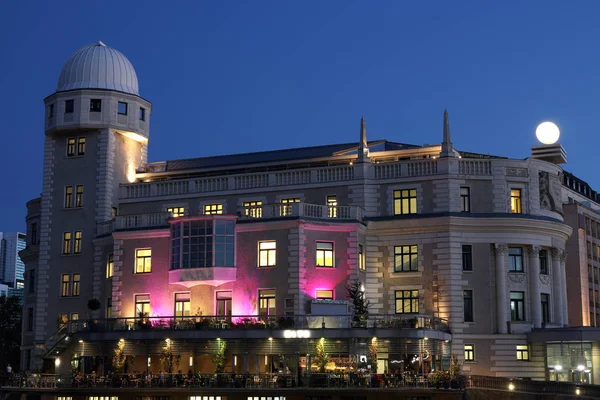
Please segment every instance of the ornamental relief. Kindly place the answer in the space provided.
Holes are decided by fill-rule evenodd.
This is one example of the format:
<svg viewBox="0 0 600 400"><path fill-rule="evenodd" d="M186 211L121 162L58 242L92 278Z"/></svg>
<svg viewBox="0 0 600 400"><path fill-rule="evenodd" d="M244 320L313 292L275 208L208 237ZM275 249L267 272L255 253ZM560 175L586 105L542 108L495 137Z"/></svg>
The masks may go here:
<svg viewBox="0 0 600 400"><path fill-rule="evenodd" d="M540 281L542 285L549 286L551 282L551 280L550 275L542 274L540 274L539 277Z"/></svg>
<svg viewBox="0 0 600 400"><path fill-rule="evenodd" d="M506 170L506 176L521 177L527 177L528 175L528 170L525 168L511 168L507 167Z"/></svg>
<svg viewBox="0 0 600 400"><path fill-rule="evenodd" d="M508 276L510 281L514 283L521 283L525 282L525 274L523 273L509 273Z"/></svg>

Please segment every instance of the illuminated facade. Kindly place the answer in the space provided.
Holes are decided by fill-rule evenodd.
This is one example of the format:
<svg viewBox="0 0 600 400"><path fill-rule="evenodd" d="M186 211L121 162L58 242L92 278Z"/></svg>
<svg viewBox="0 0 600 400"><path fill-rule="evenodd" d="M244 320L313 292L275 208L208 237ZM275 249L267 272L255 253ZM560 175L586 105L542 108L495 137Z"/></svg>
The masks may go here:
<svg viewBox="0 0 600 400"><path fill-rule="evenodd" d="M99 43L79 49L64 67L56 93L46 98L46 135L43 196L28 203L28 230L39 229L39 243L30 242L22 254L27 267L22 356L26 367L70 372L72 365L85 371L111 368L115 348L121 345L129 370L160 372L169 369L210 373L216 371L215 356L227 346L222 371L255 374L289 370L292 377L319 368L317 346L323 345L329 357L323 368L329 371L357 369L423 374L447 368L452 354L458 355L465 373L543 379L549 377L545 342L532 342L527 336L534 330L561 328L568 323L568 312L565 247L573 229L563 221L563 170L542 156L519 160L456 151L451 141L448 117L445 113L441 145L416 146L382 140L368 142L363 120L357 142L259 153L148 163L146 159L151 105L138 94L136 73L123 55ZM356 315L346 289L358 281L360 292L370 303L368 316ZM178 359L177 366L165 365L165 353Z"/></svg>

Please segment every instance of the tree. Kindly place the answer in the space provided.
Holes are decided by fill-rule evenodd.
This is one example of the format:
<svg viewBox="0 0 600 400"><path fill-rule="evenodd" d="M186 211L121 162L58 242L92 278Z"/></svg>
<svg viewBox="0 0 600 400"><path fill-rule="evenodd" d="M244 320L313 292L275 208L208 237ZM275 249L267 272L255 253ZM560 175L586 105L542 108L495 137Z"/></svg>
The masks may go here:
<svg viewBox="0 0 600 400"><path fill-rule="evenodd" d="M169 373L173 373L174 367L178 367L180 363L180 359L181 359L180 355L174 355L172 348L172 344L170 339L166 339L166 343L161 352L160 361L164 369Z"/></svg>
<svg viewBox="0 0 600 400"><path fill-rule="evenodd" d="M0 353L3 357L0 357L0 366L3 372L6 368L9 363L15 372L19 367L20 353L21 323L22 309L18 298L14 296L0 296Z"/></svg>
<svg viewBox="0 0 600 400"><path fill-rule="evenodd" d="M112 365L113 369L116 374L121 374L124 372L124 368L126 360L126 356L124 352L125 344L124 340L120 340L117 345L118 346L114 349L114 353L112 361Z"/></svg>
<svg viewBox="0 0 600 400"><path fill-rule="evenodd" d="M346 290L348 296L352 302L352 306L354 315L353 319L356 325L362 326L366 320L368 316L368 308L370 303L365 297L360 280L356 279L354 283L350 286L346 286Z"/></svg>
<svg viewBox="0 0 600 400"><path fill-rule="evenodd" d="M315 362L317 366L320 373L324 373L329 359L328 355L325 351L325 340L326 339L322 338L317 341L316 348Z"/></svg>
<svg viewBox="0 0 600 400"><path fill-rule="evenodd" d="M217 340L219 347L218 351L213 358L213 361L215 365L215 374L219 374L224 372L227 361L227 343L223 340Z"/></svg>
<svg viewBox="0 0 600 400"><path fill-rule="evenodd" d="M377 373L378 366L377 347L377 339L375 338L374 337L368 347L369 351L368 364L371 365L371 372L373 373Z"/></svg>

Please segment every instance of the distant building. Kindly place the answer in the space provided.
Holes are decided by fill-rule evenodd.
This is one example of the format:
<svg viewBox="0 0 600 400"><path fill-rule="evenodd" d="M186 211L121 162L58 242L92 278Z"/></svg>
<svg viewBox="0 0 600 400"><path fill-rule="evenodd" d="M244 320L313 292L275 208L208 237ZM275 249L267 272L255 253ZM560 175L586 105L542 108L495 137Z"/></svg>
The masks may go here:
<svg viewBox="0 0 600 400"><path fill-rule="evenodd" d="M9 295L14 295L23 299L24 276L25 266L18 253L26 247L26 234L15 232L10 233L0 232L0 283L9 286Z"/></svg>
<svg viewBox="0 0 600 400"><path fill-rule="evenodd" d="M8 291L9 289L7 285L1 284L0 285L0 297L4 296L8 296Z"/></svg>

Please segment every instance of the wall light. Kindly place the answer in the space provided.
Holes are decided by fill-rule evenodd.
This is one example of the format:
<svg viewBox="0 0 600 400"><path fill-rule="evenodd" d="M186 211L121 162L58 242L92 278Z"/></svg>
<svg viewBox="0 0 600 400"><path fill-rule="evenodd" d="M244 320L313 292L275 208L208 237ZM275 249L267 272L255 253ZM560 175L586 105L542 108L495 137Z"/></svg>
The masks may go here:
<svg viewBox="0 0 600 400"><path fill-rule="evenodd" d="M151 359L150 355L147 359L147 366L150 367L151 365Z"/></svg>
<svg viewBox="0 0 600 400"><path fill-rule="evenodd" d="M55 360L55 367L59 367L61 362L60 360L61 359L57 357Z"/></svg>
<svg viewBox="0 0 600 400"><path fill-rule="evenodd" d="M189 365L190 367L193 366L193 356L190 356L189 359Z"/></svg>
<svg viewBox="0 0 600 400"><path fill-rule="evenodd" d="M576 388L575 393L578 397L581 393L580 389L578 388Z"/></svg>
<svg viewBox="0 0 600 400"><path fill-rule="evenodd" d="M512 391L515 389L515 385L511 382L508 386L508 388L511 392Z"/></svg>
<svg viewBox="0 0 600 400"><path fill-rule="evenodd" d="M234 356L234 366L237 366L237 356Z"/></svg>
<svg viewBox="0 0 600 400"><path fill-rule="evenodd" d="M580 364L580 365L577 366L577 370L579 371L583 371L585 368L585 366Z"/></svg>

